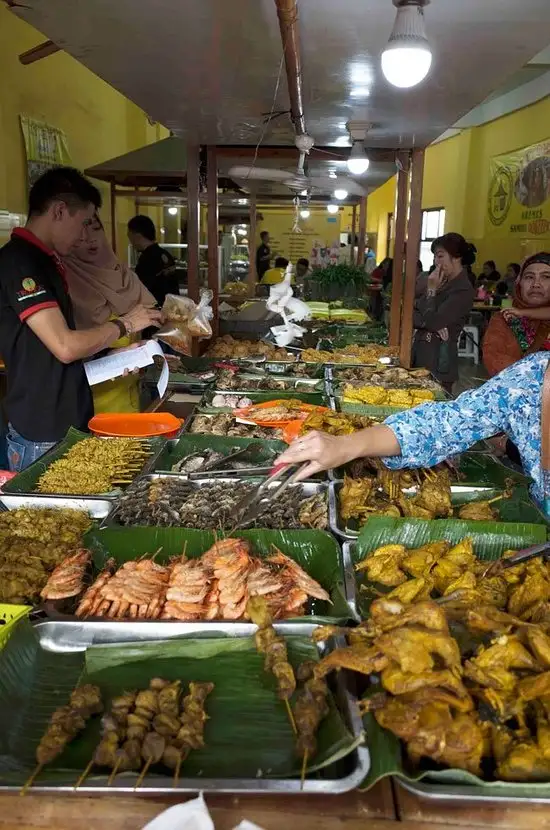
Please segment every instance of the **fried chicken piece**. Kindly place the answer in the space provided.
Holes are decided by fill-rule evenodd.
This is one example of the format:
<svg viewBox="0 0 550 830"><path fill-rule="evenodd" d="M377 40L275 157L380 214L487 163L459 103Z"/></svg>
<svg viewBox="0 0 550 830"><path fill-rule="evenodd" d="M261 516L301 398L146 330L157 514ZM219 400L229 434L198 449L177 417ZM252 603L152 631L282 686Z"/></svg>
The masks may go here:
<svg viewBox="0 0 550 830"><path fill-rule="evenodd" d="M465 613L464 620L469 629L475 633L487 633L502 634L508 632L514 627L521 624L521 620L494 607L486 605L475 608L466 608Z"/></svg>
<svg viewBox="0 0 550 830"><path fill-rule="evenodd" d="M428 629L448 633L448 625L445 612L438 604L432 601L420 602L410 606L406 606L399 602L381 598L374 601L370 606L371 624L380 632L411 624L420 625Z"/></svg>
<svg viewBox="0 0 550 830"><path fill-rule="evenodd" d="M395 588L386 595L386 599L391 600L396 600L406 605L417 602L429 600L434 586L433 580L428 577L420 577L411 579Z"/></svg>
<svg viewBox="0 0 550 830"><path fill-rule="evenodd" d="M507 609L509 613L523 619L530 607L541 601L546 602L550 599L550 583L546 579L541 577L540 572L527 574L522 584L519 585L513 589L510 595Z"/></svg>
<svg viewBox="0 0 550 830"><path fill-rule="evenodd" d="M418 674L403 672L396 663L391 663L382 670L381 678L383 687L394 695L400 695L416 691L425 687L441 687L454 693L461 698L468 698L469 695L465 687L452 671L447 669L436 671L430 671Z"/></svg>
<svg viewBox="0 0 550 830"><path fill-rule="evenodd" d="M430 671L435 665L434 654L438 659L438 663L452 669L460 669L460 653L456 641L448 635L413 626L405 626L393 630L377 638L376 645L386 657L398 664L402 671L417 674Z"/></svg>
<svg viewBox="0 0 550 830"><path fill-rule="evenodd" d="M325 676L333 670L346 669L365 674L381 671L387 664L388 660L376 646L370 646L366 644L357 644L344 648L337 648L320 661L315 668L315 677L320 678Z"/></svg>
<svg viewBox="0 0 550 830"><path fill-rule="evenodd" d="M539 626L529 626L524 631L524 635L531 650L541 665L546 669L550 669L550 636L543 631Z"/></svg>
<svg viewBox="0 0 550 830"><path fill-rule="evenodd" d="M537 662L527 650L516 635L502 635L488 647L481 647L473 661L482 669L492 669L496 667L508 669L512 669L532 671L538 671L540 667Z"/></svg>
<svg viewBox="0 0 550 830"><path fill-rule="evenodd" d="M434 481L430 479L426 479L421 485L419 492L412 500L414 504L427 510L436 518L446 518L452 515L452 507L450 486L447 479L446 487L444 482L438 478Z"/></svg>
<svg viewBox="0 0 550 830"><path fill-rule="evenodd" d="M550 695L550 670L532 677L527 677L520 680L517 685L517 691L520 698L525 701L528 701L546 697Z"/></svg>
<svg viewBox="0 0 550 830"><path fill-rule="evenodd" d="M434 564L448 551L450 547L449 543L443 541L441 542L429 543L419 548L407 551L406 555L401 562L401 568L413 577L425 577L430 571Z"/></svg>
<svg viewBox="0 0 550 830"><path fill-rule="evenodd" d="M496 776L502 780L522 782L545 781L550 779L550 761L545 758L538 745L531 741L526 740L513 744L506 756L497 767Z"/></svg>
<svg viewBox="0 0 550 830"><path fill-rule="evenodd" d="M396 586L406 581L407 577L399 567L405 555L406 551L404 545L387 545L377 549L371 553L363 560L355 565L355 570L359 572L367 570L369 579L391 587Z"/></svg>

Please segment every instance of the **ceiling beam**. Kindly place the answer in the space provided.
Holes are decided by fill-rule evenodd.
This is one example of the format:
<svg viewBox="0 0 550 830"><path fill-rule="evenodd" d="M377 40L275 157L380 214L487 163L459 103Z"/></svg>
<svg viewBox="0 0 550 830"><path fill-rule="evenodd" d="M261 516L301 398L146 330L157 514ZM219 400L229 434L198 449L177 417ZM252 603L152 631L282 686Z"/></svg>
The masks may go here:
<svg viewBox="0 0 550 830"><path fill-rule="evenodd" d="M62 50L54 43L50 40L48 40L20 54L19 59L20 63L24 65L29 65L45 58Z"/></svg>

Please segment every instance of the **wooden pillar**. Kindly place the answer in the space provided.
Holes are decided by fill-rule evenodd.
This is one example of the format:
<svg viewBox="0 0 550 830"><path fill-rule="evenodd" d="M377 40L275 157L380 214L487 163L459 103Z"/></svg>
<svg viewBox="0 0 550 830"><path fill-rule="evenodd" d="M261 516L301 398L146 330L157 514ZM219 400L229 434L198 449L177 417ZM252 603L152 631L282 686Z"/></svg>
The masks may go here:
<svg viewBox="0 0 550 830"><path fill-rule="evenodd" d="M367 206L367 196L361 198L360 202L359 223L359 236L357 258L357 265L360 267L364 267L365 261L366 239Z"/></svg>
<svg viewBox="0 0 550 830"><path fill-rule="evenodd" d="M350 263L353 265L355 262L355 247L356 227L357 211L357 207L354 203L352 210L352 216L351 239L351 248Z"/></svg>
<svg viewBox="0 0 550 830"><path fill-rule="evenodd" d="M114 181L111 181L110 186L110 209L111 231L111 238L113 251L116 253L117 249L117 237L116 214L116 186Z"/></svg>
<svg viewBox="0 0 550 830"><path fill-rule="evenodd" d="M212 306L214 316L212 321L213 335L217 337L219 326L218 302L219 288L219 263L218 240L218 214L217 169L217 158L216 147L210 145L207 149L207 232L208 258L208 286L213 293Z"/></svg>
<svg viewBox="0 0 550 830"><path fill-rule="evenodd" d="M257 203L255 194L250 194L250 210L249 247L249 265L248 278L249 296L254 298L255 294L257 277L256 270L256 238L257 216Z"/></svg>
<svg viewBox="0 0 550 830"><path fill-rule="evenodd" d="M393 273L389 336L389 346L399 347L401 339L401 312L403 293L403 276L405 253L405 236L408 204L409 172L409 153L404 151L397 154L397 164L398 168L397 181L397 196L394 217L395 237L393 263ZM390 255L389 249L386 255Z"/></svg>
<svg viewBox="0 0 550 830"><path fill-rule="evenodd" d="M422 220L422 201L424 162L425 150L413 150L412 157L411 190L406 253L402 322L401 327L400 359L403 366L410 367L413 329L413 312L417 271L417 261L419 257Z"/></svg>
<svg viewBox="0 0 550 830"><path fill-rule="evenodd" d="M199 157L200 147L195 144L187 144L187 240L188 286L188 296L195 302L199 302L199 214L200 210L199 199Z"/></svg>

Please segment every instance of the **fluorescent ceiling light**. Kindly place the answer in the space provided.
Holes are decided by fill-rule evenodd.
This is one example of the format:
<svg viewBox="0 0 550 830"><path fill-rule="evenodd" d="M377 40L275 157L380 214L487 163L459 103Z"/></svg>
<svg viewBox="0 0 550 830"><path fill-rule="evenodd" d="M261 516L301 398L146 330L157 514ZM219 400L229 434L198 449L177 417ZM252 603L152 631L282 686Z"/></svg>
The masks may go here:
<svg viewBox="0 0 550 830"><path fill-rule="evenodd" d="M172 206L168 208L168 212L169 214L174 216L178 214L178 207L174 206Z"/></svg>
<svg viewBox="0 0 550 830"><path fill-rule="evenodd" d="M338 205L332 204L328 204L327 206L327 210L330 214L334 214L338 213L339 209Z"/></svg>
<svg viewBox="0 0 550 830"><path fill-rule="evenodd" d="M341 201L346 199L348 195L348 191L342 188L339 188L335 190L333 196L337 199Z"/></svg>
<svg viewBox="0 0 550 830"><path fill-rule="evenodd" d="M355 141L352 148L347 164L349 172L353 175L363 175L368 169L370 163L365 151L364 146L362 141Z"/></svg>
<svg viewBox="0 0 550 830"><path fill-rule="evenodd" d="M427 4L426 0L392 0L397 7L397 13L393 29L387 46L382 55L381 62L383 72L386 78L392 85L402 88L410 88L415 86L425 79L430 69L432 61L432 55L426 33L423 10L423 6Z"/></svg>

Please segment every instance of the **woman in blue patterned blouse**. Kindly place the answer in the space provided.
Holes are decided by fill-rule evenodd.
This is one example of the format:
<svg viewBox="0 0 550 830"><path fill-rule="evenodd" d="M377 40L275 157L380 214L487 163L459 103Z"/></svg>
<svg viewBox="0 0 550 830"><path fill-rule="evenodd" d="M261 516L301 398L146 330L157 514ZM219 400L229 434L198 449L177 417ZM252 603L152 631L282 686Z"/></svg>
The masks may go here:
<svg viewBox="0 0 550 830"><path fill-rule="evenodd" d="M532 495L541 506L550 493L541 464L541 414L543 383L550 360L548 351L530 356L511 366L476 389L466 391L455 400L438 403L428 403L389 417L384 423L350 435L339 437L313 431L295 442L278 458L280 462L291 463L310 462L300 476L306 478L321 470L338 467L358 457L381 457L389 469L430 467L466 450L478 441L503 432L518 446L525 472L533 479Z"/></svg>

